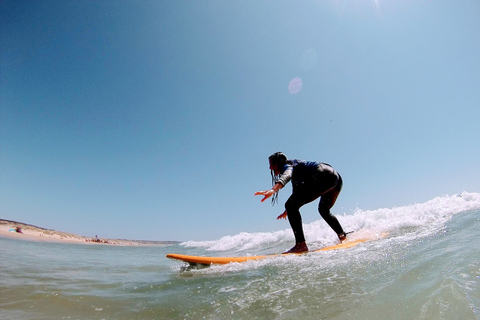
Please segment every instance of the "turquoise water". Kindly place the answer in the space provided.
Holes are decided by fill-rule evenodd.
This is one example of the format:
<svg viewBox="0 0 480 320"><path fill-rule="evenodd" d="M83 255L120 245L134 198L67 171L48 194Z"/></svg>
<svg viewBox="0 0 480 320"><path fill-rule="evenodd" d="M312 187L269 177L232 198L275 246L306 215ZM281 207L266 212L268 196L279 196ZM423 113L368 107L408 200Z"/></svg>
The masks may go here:
<svg viewBox="0 0 480 320"><path fill-rule="evenodd" d="M178 245L143 247L131 247L33 242L0 238L0 319L346 319L480 319L480 193L464 193L460 195L439 197L422 204L403 207L368 211L357 210L352 214L338 216L345 228L355 230L357 235L388 233L387 237L361 244L350 249L309 254L300 256L283 256L266 260L189 270L182 263L164 258L167 253L180 253L223 256L230 255L254 255L281 251L290 247L293 241L290 229L268 233L242 233L211 241L187 242ZM304 226L311 249L335 243L332 231L320 220Z"/></svg>

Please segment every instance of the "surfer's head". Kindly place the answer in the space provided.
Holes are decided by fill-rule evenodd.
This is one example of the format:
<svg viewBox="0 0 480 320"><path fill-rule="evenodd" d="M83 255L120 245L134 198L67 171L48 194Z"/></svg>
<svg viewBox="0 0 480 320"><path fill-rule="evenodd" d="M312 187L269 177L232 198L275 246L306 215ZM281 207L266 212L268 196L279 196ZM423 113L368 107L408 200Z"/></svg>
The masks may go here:
<svg viewBox="0 0 480 320"><path fill-rule="evenodd" d="M287 160L287 158L285 154L281 152L276 152L269 157L270 171L271 169L272 176L278 176L281 172L281 170L284 166Z"/></svg>
<svg viewBox="0 0 480 320"><path fill-rule="evenodd" d="M281 170L283 169L287 160L287 158L285 154L281 152L276 152L269 157L269 161L272 179L272 186L274 186L278 180L279 177L282 172ZM272 205L274 205L278 200L278 192L272 196Z"/></svg>

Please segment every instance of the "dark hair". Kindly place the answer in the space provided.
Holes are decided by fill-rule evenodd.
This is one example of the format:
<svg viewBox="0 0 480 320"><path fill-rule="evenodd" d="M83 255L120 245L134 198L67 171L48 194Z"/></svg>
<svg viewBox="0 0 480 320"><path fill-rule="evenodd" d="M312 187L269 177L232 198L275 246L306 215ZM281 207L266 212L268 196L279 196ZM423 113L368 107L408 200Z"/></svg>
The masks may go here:
<svg viewBox="0 0 480 320"><path fill-rule="evenodd" d="M281 152L277 152L269 156L269 161L272 163L280 164L284 164L287 160L287 158L285 154Z"/></svg>
<svg viewBox="0 0 480 320"><path fill-rule="evenodd" d="M278 168L282 168L285 164L288 159L287 158L285 154L281 152L276 152L269 157L269 161L272 168L276 165ZM275 175L274 171L275 170L271 169L272 184L272 188L276 184L279 178L279 175ZM278 190L272 197L272 206L276 203L278 203Z"/></svg>

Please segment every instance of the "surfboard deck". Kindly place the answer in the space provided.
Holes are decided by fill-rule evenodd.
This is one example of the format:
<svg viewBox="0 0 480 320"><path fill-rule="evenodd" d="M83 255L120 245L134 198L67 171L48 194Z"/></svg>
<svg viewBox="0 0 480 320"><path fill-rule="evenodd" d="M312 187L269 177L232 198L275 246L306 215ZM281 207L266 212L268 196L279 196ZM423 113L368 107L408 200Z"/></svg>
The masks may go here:
<svg viewBox="0 0 480 320"><path fill-rule="evenodd" d="M233 257L215 257L197 256L178 254L167 254L166 257L172 259L186 262L193 266L196 265L221 265L235 262L239 263L248 261L253 260L259 260L263 259L276 257L284 255L289 255L293 254L295 255L311 253L334 250L345 249L353 247L361 243L371 240L376 238L359 238L361 239L349 240L348 239L341 243L307 252L295 254L296 253L286 254L275 254L255 256Z"/></svg>

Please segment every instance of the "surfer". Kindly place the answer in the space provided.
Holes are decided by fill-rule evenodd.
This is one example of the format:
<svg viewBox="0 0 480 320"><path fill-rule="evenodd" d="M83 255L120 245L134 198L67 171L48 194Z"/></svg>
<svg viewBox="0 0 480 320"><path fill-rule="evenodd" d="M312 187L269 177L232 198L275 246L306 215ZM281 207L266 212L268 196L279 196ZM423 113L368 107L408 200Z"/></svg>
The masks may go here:
<svg viewBox="0 0 480 320"><path fill-rule="evenodd" d="M318 207L319 213L328 224L337 234L340 241L346 240L346 234L340 224L336 217L331 214L330 209L334 205L343 185L342 178L330 165L323 163L293 159L289 160L282 152L277 152L269 157L269 163L271 172L273 189L262 191L257 191L254 195L264 195L262 202L273 196L272 201L272 205L278 201L278 191L281 189L291 180L293 189L292 194L285 204L285 211L276 219L288 219L294 233L296 243L294 247L284 253L296 253L307 252L308 248L306 244L302 225L302 221L299 209L304 205L311 202L320 197L321 197Z"/></svg>

